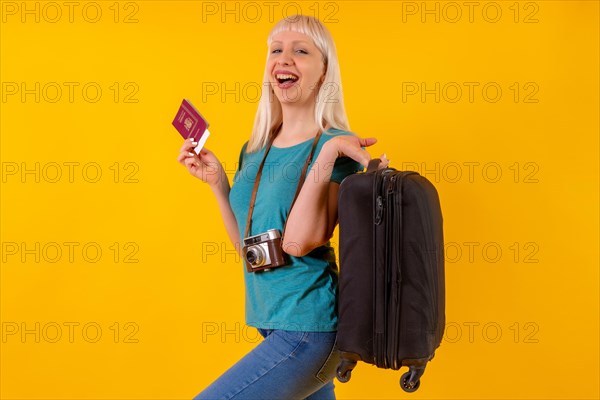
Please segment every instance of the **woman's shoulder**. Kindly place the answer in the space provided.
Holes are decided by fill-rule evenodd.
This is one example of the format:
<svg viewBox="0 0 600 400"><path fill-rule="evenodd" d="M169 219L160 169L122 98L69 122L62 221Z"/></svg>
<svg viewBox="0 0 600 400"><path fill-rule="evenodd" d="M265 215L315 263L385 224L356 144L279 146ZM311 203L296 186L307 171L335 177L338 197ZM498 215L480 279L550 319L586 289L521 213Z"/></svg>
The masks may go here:
<svg viewBox="0 0 600 400"><path fill-rule="evenodd" d="M331 138L338 136L343 136L352 135L356 136L357 135L353 132L346 130L331 127L324 131L323 136L327 137L328 139Z"/></svg>

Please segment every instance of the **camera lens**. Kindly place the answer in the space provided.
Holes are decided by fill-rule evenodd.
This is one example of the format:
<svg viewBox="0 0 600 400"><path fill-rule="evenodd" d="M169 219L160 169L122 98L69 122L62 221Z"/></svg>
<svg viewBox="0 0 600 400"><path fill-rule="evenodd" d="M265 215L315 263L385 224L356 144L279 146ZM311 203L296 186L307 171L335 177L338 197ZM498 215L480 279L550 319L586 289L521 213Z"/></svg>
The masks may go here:
<svg viewBox="0 0 600 400"><path fill-rule="evenodd" d="M264 261L263 253L261 249L256 247L251 247L246 253L245 257L247 262L254 267L257 267L262 265Z"/></svg>
<svg viewBox="0 0 600 400"><path fill-rule="evenodd" d="M256 255L254 251L250 251L246 254L246 258L247 260L250 264L254 264L256 260Z"/></svg>

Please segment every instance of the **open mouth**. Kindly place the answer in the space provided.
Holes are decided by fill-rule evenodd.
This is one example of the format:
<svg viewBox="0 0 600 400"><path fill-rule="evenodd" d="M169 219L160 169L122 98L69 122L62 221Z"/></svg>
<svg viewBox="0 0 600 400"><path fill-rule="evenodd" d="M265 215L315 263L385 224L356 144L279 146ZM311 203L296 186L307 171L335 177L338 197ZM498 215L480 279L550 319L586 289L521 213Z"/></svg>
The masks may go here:
<svg viewBox="0 0 600 400"><path fill-rule="evenodd" d="M278 74L277 73L276 78L279 84L279 87L284 88L286 88L292 86L299 78L298 76L291 74Z"/></svg>

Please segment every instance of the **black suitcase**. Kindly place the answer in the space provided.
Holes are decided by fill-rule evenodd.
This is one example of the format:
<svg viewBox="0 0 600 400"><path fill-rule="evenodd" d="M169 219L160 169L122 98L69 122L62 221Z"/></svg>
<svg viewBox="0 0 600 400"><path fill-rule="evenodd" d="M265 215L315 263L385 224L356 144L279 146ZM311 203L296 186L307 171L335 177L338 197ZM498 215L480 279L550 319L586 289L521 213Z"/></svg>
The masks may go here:
<svg viewBox="0 0 600 400"><path fill-rule="evenodd" d="M432 359L441 342L445 325L445 285L442 217L438 194L429 180L413 171L398 171L392 168L377 169L379 158L370 162L366 172L347 176L340 185L338 199L340 254L337 347L342 357L337 369L337 377L340 382L347 382L358 360L380 367L396 370L408 365L409 371L401 376L400 385L407 393L417 390L428 361Z"/></svg>

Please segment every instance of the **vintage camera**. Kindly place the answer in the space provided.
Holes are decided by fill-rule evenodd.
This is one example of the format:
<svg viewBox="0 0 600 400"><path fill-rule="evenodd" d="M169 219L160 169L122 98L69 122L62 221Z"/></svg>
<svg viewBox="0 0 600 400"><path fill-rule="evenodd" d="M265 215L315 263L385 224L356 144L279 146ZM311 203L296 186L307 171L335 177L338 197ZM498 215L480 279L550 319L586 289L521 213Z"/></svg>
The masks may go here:
<svg viewBox="0 0 600 400"><path fill-rule="evenodd" d="M242 250L246 265L247 272L253 272L270 269L288 264L288 259L287 254L283 252L281 245L282 238L278 229L271 229L266 232L253 236L244 239L244 246Z"/></svg>

